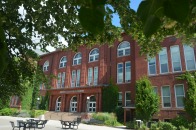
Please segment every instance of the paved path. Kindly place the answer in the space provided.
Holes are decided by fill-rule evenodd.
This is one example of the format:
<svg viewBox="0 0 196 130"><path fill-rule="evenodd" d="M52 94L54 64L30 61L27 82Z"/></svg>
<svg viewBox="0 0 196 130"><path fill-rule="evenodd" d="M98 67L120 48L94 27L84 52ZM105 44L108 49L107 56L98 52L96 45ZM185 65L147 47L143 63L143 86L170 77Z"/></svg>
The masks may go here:
<svg viewBox="0 0 196 130"><path fill-rule="evenodd" d="M16 124L16 120L26 120L27 118L14 117L6 116L0 116L0 130L12 130L12 129L11 125L9 121L14 121ZM110 127L102 126L88 125L81 123L78 128L78 130L125 130L125 127L117 127L119 128ZM62 130L61 126L60 121L53 120L49 120L46 125L45 128L42 129L43 130ZM20 130L16 128L15 130ZM40 130L40 129L36 129L36 130Z"/></svg>

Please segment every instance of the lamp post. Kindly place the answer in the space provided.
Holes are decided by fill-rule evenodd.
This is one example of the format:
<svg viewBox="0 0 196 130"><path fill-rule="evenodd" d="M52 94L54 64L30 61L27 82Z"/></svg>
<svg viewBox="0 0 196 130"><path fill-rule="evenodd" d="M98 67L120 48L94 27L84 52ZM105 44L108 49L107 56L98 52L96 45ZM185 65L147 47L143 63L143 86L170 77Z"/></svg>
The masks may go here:
<svg viewBox="0 0 196 130"><path fill-rule="evenodd" d="M86 106L86 112L88 112L89 104L90 97L88 96L87 95Z"/></svg>
<svg viewBox="0 0 196 130"><path fill-rule="evenodd" d="M40 98L38 96L37 101L37 109L39 109L39 104Z"/></svg>

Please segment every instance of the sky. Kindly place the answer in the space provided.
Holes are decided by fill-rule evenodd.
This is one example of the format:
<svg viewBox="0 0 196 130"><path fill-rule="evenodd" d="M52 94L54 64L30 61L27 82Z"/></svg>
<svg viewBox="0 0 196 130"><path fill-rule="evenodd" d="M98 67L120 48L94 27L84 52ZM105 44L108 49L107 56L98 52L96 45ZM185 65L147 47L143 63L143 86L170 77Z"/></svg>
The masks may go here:
<svg viewBox="0 0 196 130"><path fill-rule="evenodd" d="M137 11L137 9L142 0L131 0L130 6L133 10ZM122 26L120 24L120 20L118 16L119 15L114 15L113 21L113 25L115 25L119 27Z"/></svg>

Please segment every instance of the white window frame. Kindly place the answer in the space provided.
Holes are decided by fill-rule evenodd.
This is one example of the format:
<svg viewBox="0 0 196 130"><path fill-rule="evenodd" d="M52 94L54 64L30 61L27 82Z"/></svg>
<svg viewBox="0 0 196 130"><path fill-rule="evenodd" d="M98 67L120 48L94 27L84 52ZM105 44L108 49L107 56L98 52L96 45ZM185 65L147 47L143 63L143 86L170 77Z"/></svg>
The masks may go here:
<svg viewBox="0 0 196 130"><path fill-rule="evenodd" d="M62 88L65 87L65 76L66 76L64 71L61 75L61 86Z"/></svg>
<svg viewBox="0 0 196 130"><path fill-rule="evenodd" d="M120 57L127 56L131 54L131 50L130 43L128 41L124 41L122 42L118 45L117 52L117 56ZM123 48L121 47L123 44L126 44L130 46L124 47ZM122 51L123 54L122 55L118 55L121 54L118 52ZM126 52L129 51L129 52L127 55Z"/></svg>
<svg viewBox="0 0 196 130"><path fill-rule="evenodd" d="M127 104L127 102L130 102L130 107L131 105L131 92L129 91L125 91L125 106L129 106ZM128 92L130 95L130 99L127 100L127 96Z"/></svg>
<svg viewBox="0 0 196 130"><path fill-rule="evenodd" d="M171 93L170 86L169 85L165 85L161 87L161 91L162 99L162 107L165 108L171 108L172 106L171 97ZM169 102L170 100L170 106L169 107L165 107L164 104L164 99L163 101L164 97L169 97L170 98ZM164 87L168 87L169 89L169 96L163 96L163 89L162 88Z"/></svg>
<svg viewBox="0 0 196 130"><path fill-rule="evenodd" d="M149 56L148 59L148 74L151 75L156 75L157 74L156 65L156 57L150 58ZM151 74L150 69L151 66L155 66L155 73L153 74ZM152 60L154 60L154 64L150 65L150 64Z"/></svg>
<svg viewBox="0 0 196 130"><path fill-rule="evenodd" d="M95 48L91 50L89 54L89 62L90 62L94 62L99 60L99 49L97 48ZM97 53L93 54L91 54L95 51L97 50ZM92 61L91 61L91 57L92 57Z"/></svg>
<svg viewBox="0 0 196 130"><path fill-rule="evenodd" d="M73 96L70 101L70 112L77 112L77 97L75 96ZM73 101L73 98L76 98L76 101Z"/></svg>
<svg viewBox="0 0 196 130"><path fill-rule="evenodd" d="M168 59L167 48L165 47L163 47L161 51L159 53L159 59L160 73L163 74L168 73L169 72ZM161 68L163 63L161 63L161 55L165 55L167 60L167 62L163 64L167 64L167 72L162 72L162 69ZM162 53L164 54L161 54Z"/></svg>
<svg viewBox="0 0 196 130"><path fill-rule="evenodd" d="M93 83L93 68L91 67L92 68L88 68L88 78L87 81L88 79L87 83L90 87Z"/></svg>
<svg viewBox="0 0 196 130"><path fill-rule="evenodd" d="M187 45L183 45L184 51L184 55L186 66L186 70L188 71L195 70L196 68L195 61L195 57L194 48L191 47ZM188 61L193 61L194 63L194 69L188 69L187 65L188 66L187 60ZM193 59L187 59L190 58L186 56L187 54L187 52L191 52L192 56L193 54ZM188 47L187 51L186 48L186 47Z"/></svg>
<svg viewBox="0 0 196 130"><path fill-rule="evenodd" d="M78 68L76 75L76 87L79 87L80 85L80 70Z"/></svg>
<svg viewBox="0 0 196 130"><path fill-rule="evenodd" d="M157 96L158 94L158 87L157 86L153 86L153 91ZM155 90L156 88L156 92Z"/></svg>
<svg viewBox="0 0 196 130"><path fill-rule="evenodd" d="M62 97L60 95L56 100L55 111L59 112L60 110L61 112L61 107ZM59 99L60 97L60 101L59 103Z"/></svg>
<svg viewBox="0 0 196 130"><path fill-rule="evenodd" d="M94 67L94 71L93 80L93 84L96 85L98 84L98 67Z"/></svg>
<svg viewBox="0 0 196 130"><path fill-rule="evenodd" d="M88 112L96 112L96 104L97 106L96 102L96 98L93 94L91 97L90 95L89 101L87 105L87 108ZM95 101L91 101L92 96L93 97L95 97ZM92 106L91 107L91 105L92 105ZM94 107L94 105L95 105L95 106Z"/></svg>
<svg viewBox="0 0 196 130"><path fill-rule="evenodd" d="M127 83L131 82L131 63L132 62L128 61L126 62L125 63L125 83ZM127 68L127 64L129 64L130 62L130 66L128 67ZM127 75L129 75L130 78L129 79ZM130 69L130 72L127 71ZM129 68L129 69L128 70L128 68Z"/></svg>
<svg viewBox="0 0 196 130"><path fill-rule="evenodd" d="M57 88L61 88L61 72L59 72L57 78Z"/></svg>
<svg viewBox="0 0 196 130"><path fill-rule="evenodd" d="M124 64L122 62L117 64L117 83L123 83L124 79ZM121 69L122 69L122 81L119 81L119 76L120 78L119 71ZM119 65L122 64L122 66L120 69L118 66Z"/></svg>
<svg viewBox="0 0 196 130"><path fill-rule="evenodd" d="M180 107L179 105L178 107L177 101L177 97L185 97L184 84L183 86L183 84L175 84L174 87L175 93L175 97L176 107L179 108L184 108L184 106ZM181 85L183 89L183 93L184 93L183 95L177 95L176 92L176 86L179 86L177 85Z"/></svg>
<svg viewBox="0 0 196 130"><path fill-rule="evenodd" d="M175 45L170 47L171 55L172 67L172 71L175 72L181 72L182 71L181 58L179 45ZM179 54L178 53L180 61L178 61L180 66L180 70L179 71L175 71L174 68L174 62L177 62L173 60L176 60L178 58L173 58L173 55L172 48L176 47L178 48L177 54L178 52Z"/></svg>
<svg viewBox="0 0 196 130"><path fill-rule="evenodd" d="M66 56L64 56L60 59L59 68L64 68L66 65L67 61Z"/></svg>
<svg viewBox="0 0 196 130"><path fill-rule="evenodd" d="M76 54L75 55L73 59L73 65L80 65L81 63L82 58L82 54L80 52ZM75 60L76 62L77 63L74 62ZM80 56L80 57L79 58L79 56Z"/></svg>
<svg viewBox="0 0 196 130"><path fill-rule="evenodd" d="M47 61L49 60L45 61L43 67L43 71L48 71L49 69L49 61Z"/></svg>

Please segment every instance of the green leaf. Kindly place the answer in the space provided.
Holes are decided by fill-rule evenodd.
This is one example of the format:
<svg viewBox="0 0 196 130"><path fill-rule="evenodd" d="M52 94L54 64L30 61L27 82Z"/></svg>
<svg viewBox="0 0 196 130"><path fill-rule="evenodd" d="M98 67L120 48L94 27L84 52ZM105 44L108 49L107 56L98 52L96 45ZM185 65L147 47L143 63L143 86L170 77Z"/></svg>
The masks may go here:
<svg viewBox="0 0 196 130"><path fill-rule="evenodd" d="M104 28L104 6L99 6L99 9L98 7L96 8L90 9L92 8L81 7L79 10L79 20L82 26L88 31L94 34L98 34L102 32Z"/></svg>
<svg viewBox="0 0 196 130"><path fill-rule="evenodd" d="M164 2L164 12L166 16L177 21L182 23L183 22L187 19L189 12L189 2L186 0L180 0L176 1L172 0L166 0L168 1Z"/></svg>
<svg viewBox="0 0 196 130"><path fill-rule="evenodd" d="M4 32L2 27L0 25L0 59L1 63L0 68L0 76L2 74L7 65L7 48L6 50L7 46L6 48L5 37Z"/></svg>
<svg viewBox="0 0 196 130"><path fill-rule="evenodd" d="M152 15L148 17L147 21L146 21L144 26L144 30L143 30L146 37L148 37L152 35L152 34L156 32L156 31L159 27L161 24L161 23L160 19L155 16L156 15Z"/></svg>

